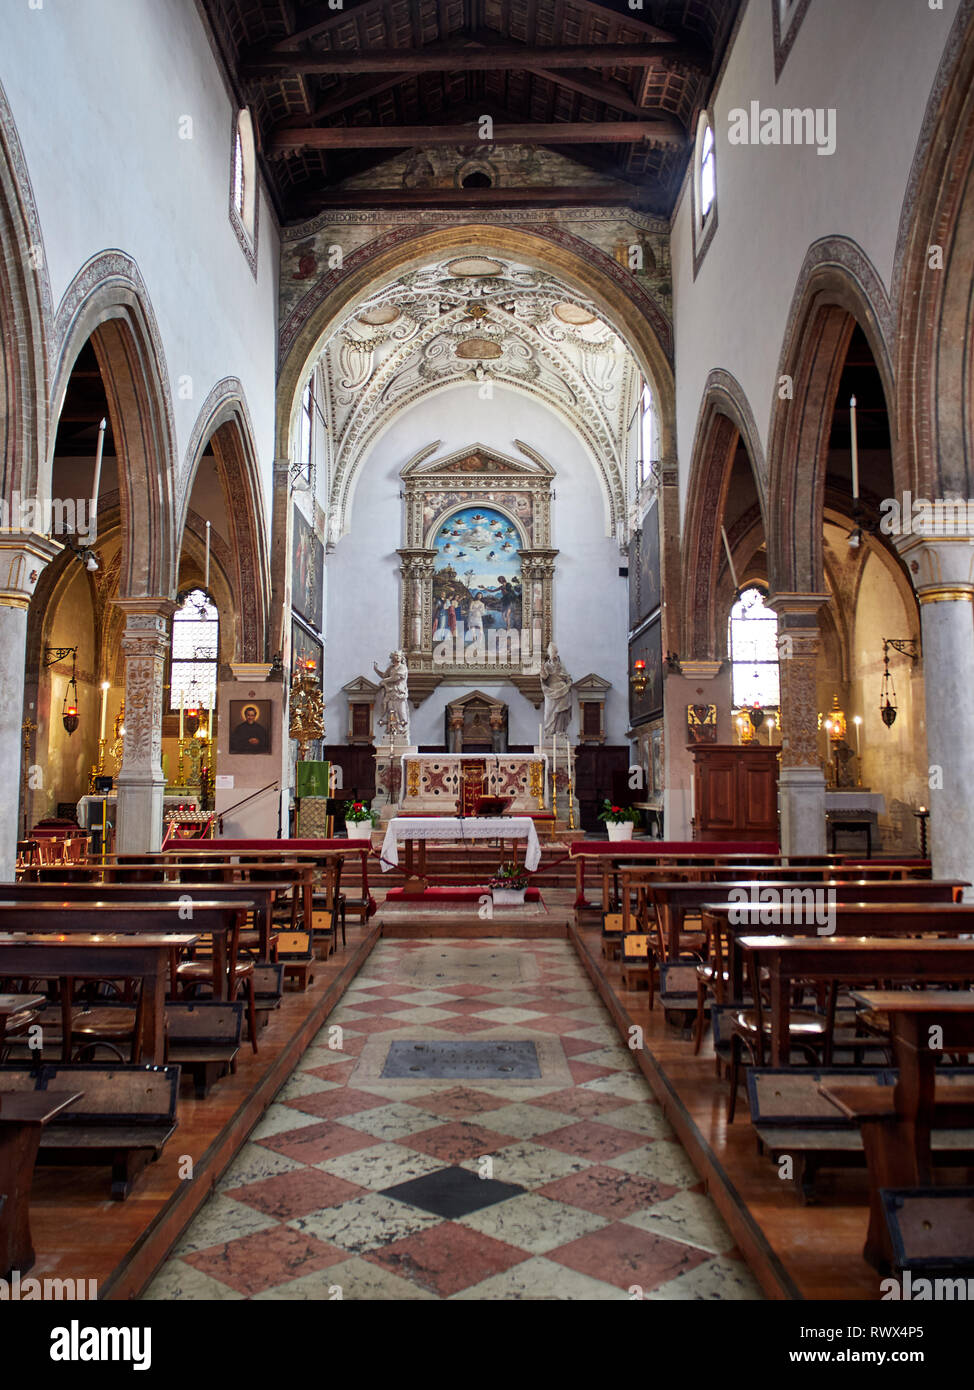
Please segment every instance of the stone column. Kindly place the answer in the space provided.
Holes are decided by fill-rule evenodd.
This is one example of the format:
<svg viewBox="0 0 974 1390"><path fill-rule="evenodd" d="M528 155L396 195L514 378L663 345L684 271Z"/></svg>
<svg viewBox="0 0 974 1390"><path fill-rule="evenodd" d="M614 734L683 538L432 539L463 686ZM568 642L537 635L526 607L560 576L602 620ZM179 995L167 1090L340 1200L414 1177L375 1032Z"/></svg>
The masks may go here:
<svg viewBox="0 0 974 1390"><path fill-rule="evenodd" d="M0 760L8 792L0 801L0 881L12 881L15 873L16 847L21 828L20 794L25 786L22 763L27 620L29 605L42 570L61 550L61 546L48 538L29 532L8 530L0 532Z"/></svg>
<svg viewBox="0 0 974 1390"><path fill-rule="evenodd" d="M923 671L925 692L930 821L929 844L935 878L958 878L974 882L974 625L974 538L909 536L896 544L908 568L920 605ZM885 632L878 637L907 637L907 632Z"/></svg>
<svg viewBox="0 0 974 1390"><path fill-rule="evenodd" d="M169 619L177 606L171 599L159 597L114 599L127 617L121 644L125 659L125 730L122 765L117 781L116 850L128 853L158 852L162 841L165 780L161 765L161 745L164 671L169 639Z"/></svg>
<svg viewBox="0 0 974 1390"><path fill-rule="evenodd" d="M826 854L825 777L818 751L816 664L819 647L818 609L829 600L829 595L777 593L768 602L778 616L781 717L782 734L779 785L780 840L782 853L792 855L819 855Z"/></svg>

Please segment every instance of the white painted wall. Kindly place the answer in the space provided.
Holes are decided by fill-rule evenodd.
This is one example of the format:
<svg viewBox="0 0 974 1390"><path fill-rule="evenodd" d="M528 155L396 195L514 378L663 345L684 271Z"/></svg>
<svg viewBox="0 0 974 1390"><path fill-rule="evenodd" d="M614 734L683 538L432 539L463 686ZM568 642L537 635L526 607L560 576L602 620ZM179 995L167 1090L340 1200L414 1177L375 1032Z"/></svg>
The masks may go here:
<svg viewBox="0 0 974 1390"><path fill-rule="evenodd" d="M735 375L749 398L765 448L777 381L777 368L796 282L810 244L827 235L843 235L859 242L889 290L902 204L927 101L957 8L957 0L943 0L942 11L922 0L812 0L779 81L775 86L771 7L765 0L750 0L713 104L717 157L718 227L694 283L690 190L686 186L674 220L672 244L675 316L677 421L681 495L684 500L698 415L707 375L718 366ZM836 151L820 157L814 148L728 144L728 113L755 100L764 107L824 107L836 110Z"/></svg>
<svg viewBox="0 0 974 1390"><path fill-rule="evenodd" d="M158 320L171 379L180 468L201 406L213 385L224 376L239 376L253 418L268 522L271 508L279 241L273 213L262 196L258 222L258 278L256 282L228 218L232 106L194 4L185 0L48 0L36 10L25 1L4 4L0 72L26 158L41 225L55 306L82 264L104 249L119 248L137 261ZM182 399L175 387L179 377L192 378L192 398ZM193 139L179 139L180 118L192 116Z"/></svg>
<svg viewBox="0 0 974 1390"><path fill-rule="evenodd" d="M351 527L327 559L325 649L326 738L342 739L347 728L346 683L362 673L374 680L373 659L385 666L388 653L399 644L399 548L403 543L402 467L425 445L441 439L438 457L478 442L518 458L516 438L534 447L556 470L552 508L552 545L558 548L554 585L554 637L567 668L576 680L594 671L612 682L606 710L608 742L623 743L629 715L626 688L627 584L617 573L624 562L617 543L605 536L603 500L593 463L570 425L536 401L509 389L496 388L493 400L480 400L477 386L463 385L437 393L402 413L378 441L360 473L351 510ZM493 684L473 676L469 685L443 684L411 716L411 740L415 745L444 742L444 705L475 688L497 694L509 704L509 741L514 744L535 744L540 712L512 686ZM571 732L577 732L577 709Z"/></svg>

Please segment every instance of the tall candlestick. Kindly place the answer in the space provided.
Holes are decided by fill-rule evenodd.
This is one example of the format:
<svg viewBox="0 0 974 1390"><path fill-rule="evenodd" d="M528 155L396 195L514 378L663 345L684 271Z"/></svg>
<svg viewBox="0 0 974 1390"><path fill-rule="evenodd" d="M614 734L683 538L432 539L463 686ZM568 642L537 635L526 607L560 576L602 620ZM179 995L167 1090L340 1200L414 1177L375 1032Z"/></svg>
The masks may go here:
<svg viewBox="0 0 974 1390"><path fill-rule="evenodd" d="M854 395L850 399L851 434L852 493L854 501L858 501L859 495L858 454L857 427L857 402Z"/></svg>
<svg viewBox="0 0 974 1390"><path fill-rule="evenodd" d="M735 592L739 591L739 586L725 528L721 525L721 534L732 578L734 584Z"/></svg>
<svg viewBox="0 0 974 1390"><path fill-rule="evenodd" d="M109 681L103 681L101 687L102 693L101 716L100 740L104 741L106 737L107 697L110 686Z"/></svg>
<svg viewBox="0 0 974 1390"><path fill-rule="evenodd" d="M205 559L205 574L204 587L208 592L209 584L210 554L210 543L211 523L208 519L206 522L206 535L205 542L206 546Z"/></svg>

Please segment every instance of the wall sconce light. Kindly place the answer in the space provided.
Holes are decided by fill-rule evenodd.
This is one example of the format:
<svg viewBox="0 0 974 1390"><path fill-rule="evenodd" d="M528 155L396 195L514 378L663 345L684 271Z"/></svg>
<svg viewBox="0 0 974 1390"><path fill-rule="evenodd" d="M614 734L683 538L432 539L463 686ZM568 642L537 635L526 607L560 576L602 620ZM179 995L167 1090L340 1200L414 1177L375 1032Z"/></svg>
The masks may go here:
<svg viewBox="0 0 974 1390"><path fill-rule="evenodd" d="M892 727L897 715L896 694L889 668L889 649L891 648L910 657L915 665L919 658L919 645L916 639L883 639L884 674L881 683L880 706L881 717L888 728Z"/></svg>
<svg viewBox="0 0 974 1390"><path fill-rule="evenodd" d="M639 658L633 661L633 674L630 678L630 683L634 694L638 697L642 697L645 691L648 682L648 678L646 674L646 663L644 659Z"/></svg>
<svg viewBox="0 0 974 1390"><path fill-rule="evenodd" d="M76 674L77 647L65 648L44 647L44 663L45 669L70 655L72 659L72 674L67 686L62 704L62 724L69 736L77 730L80 720L78 706L78 694Z"/></svg>

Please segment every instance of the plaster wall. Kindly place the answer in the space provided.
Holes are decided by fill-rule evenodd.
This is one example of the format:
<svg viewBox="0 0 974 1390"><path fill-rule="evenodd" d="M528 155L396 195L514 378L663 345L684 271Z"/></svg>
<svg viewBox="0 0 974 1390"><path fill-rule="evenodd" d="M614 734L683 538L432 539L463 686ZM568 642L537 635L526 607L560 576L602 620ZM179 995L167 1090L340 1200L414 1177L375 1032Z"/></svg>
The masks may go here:
<svg viewBox="0 0 974 1390"><path fill-rule="evenodd" d="M594 465L569 425L536 401L506 388L495 388L493 400L481 400L477 385L464 385L439 392L400 414L377 442L360 473L354 495L349 533L339 541L326 561L324 683L326 702L326 739L342 738L347 728L347 703L341 687L360 674L375 680L372 663L386 664L389 652L399 645L399 547L404 543L400 470L425 445L441 440L436 458L477 442L517 458L516 438L534 447L555 469L551 544L560 551L555 561L553 634L565 664L576 681L592 671L613 682L606 705L607 742L623 743L628 717L626 674L627 584L617 571L626 564L617 543L605 536L603 501ZM489 668L474 667L469 683L443 684L411 714L411 741L415 744L441 744L444 739L444 708L449 702L477 688L509 704L509 743L535 745L540 712L510 684L491 682ZM577 706L570 731L577 733Z"/></svg>

